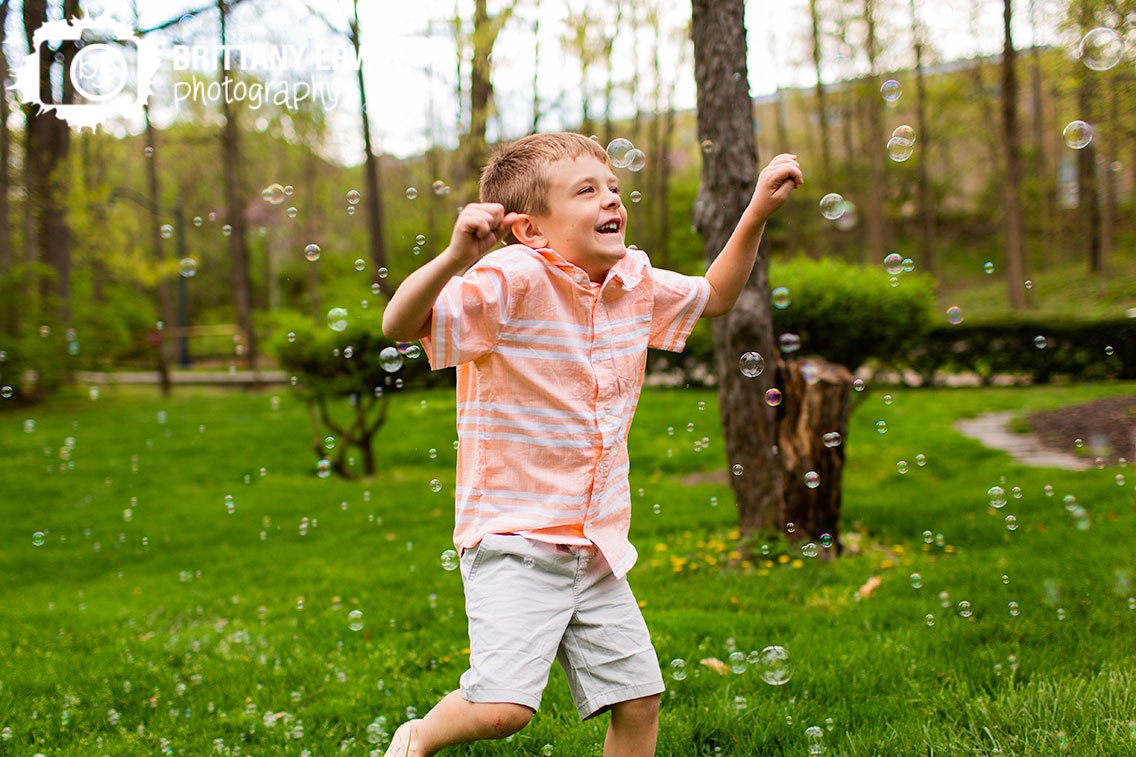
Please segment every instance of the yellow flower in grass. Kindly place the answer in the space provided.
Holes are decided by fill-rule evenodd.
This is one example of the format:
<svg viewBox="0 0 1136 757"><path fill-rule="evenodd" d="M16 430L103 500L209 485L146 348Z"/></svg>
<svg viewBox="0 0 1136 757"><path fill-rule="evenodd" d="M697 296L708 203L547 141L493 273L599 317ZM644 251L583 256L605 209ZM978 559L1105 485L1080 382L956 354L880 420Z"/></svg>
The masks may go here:
<svg viewBox="0 0 1136 757"><path fill-rule="evenodd" d="M946 545L944 548L944 552L949 553L953 553L956 551L954 546L952 545Z"/></svg>
<svg viewBox="0 0 1136 757"><path fill-rule="evenodd" d="M795 569L799 569L803 567L803 560L797 559L791 563L791 567Z"/></svg>
<svg viewBox="0 0 1136 757"><path fill-rule="evenodd" d="M769 575L769 570L766 568L762 568L757 571L757 575L760 576L764 577Z"/></svg>
<svg viewBox="0 0 1136 757"><path fill-rule="evenodd" d="M734 551L729 552L728 557L732 560L738 560L742 557L741 552L737 550L732 550Z"/></svg>
<svg viewBox="0 0 1136 757"><path fill-rule="evenodd" d="M656 551L667 551L668 547L665 543L657 543L655 546Z"/></svg>
<svg viewBox="0 0 1136 757"><path fill-rule="evenodd" d="M762 563L763 568L768 569L773 567L775 563L771 560L764 560Z"/></svg>
<svg viewBox="0 0 1136 757"><path fill-rule="evenodd" d="M893 547L893 551L897 554L901 554L905 551L903 545L894 545Z"/></svg>
<svg viewBox="0 0 1136 757"><path fill-rule="evenodd" d="M778 563L783 564L790 562L790 558L787 554L783 554L779 555L777 559Z"/></svg>
<svg viewBox="0 0 1136 757"><path fill-rule="evenodd" d="M880 561L879 566L880 569L888 569L894 566L894 563L889 559L885 559Z"/></svg>

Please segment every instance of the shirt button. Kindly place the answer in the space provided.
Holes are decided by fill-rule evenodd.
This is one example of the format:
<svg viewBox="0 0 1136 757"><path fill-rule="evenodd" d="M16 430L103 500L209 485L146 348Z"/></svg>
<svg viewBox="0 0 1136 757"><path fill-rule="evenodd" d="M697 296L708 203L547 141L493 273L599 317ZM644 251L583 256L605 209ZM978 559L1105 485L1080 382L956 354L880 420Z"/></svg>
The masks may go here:
<svg viewBox="0 0 1136 757"><path fill-rule="evenodd" d="M587 276L583 273L575 275L575 282L582 286L587 285L589 280Z"/></svg>

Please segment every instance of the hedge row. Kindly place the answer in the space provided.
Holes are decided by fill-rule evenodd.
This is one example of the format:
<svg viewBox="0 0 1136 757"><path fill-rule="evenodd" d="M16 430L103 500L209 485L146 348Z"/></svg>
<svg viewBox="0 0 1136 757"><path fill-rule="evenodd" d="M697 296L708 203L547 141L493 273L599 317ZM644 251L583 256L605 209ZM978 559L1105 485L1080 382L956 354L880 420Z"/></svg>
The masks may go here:
<svg viewBox="0 0 1136 757"><path fill-rule="evenodd" d="M939 372L953 373L972 372L987 380L997 374L1025 375L1038 383L1045 383L1055 376L1062 376L1077 380L1136 379L1136 319L1119 319L1092 322L1015 320L1005 322L935 326L918 342L889 362L893 367L906 367L917 371L928 383Z"/></svg>

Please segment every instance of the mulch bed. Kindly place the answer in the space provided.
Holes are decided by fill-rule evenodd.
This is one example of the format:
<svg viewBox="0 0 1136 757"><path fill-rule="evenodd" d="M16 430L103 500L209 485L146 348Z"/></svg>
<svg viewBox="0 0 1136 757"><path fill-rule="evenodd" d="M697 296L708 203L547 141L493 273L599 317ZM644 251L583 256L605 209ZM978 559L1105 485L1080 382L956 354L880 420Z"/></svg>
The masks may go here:
<svg viewBox="0 0 1136 757"><path fill-rule="evenodd" d="M1131 462L1136 456L1136 395L1108 398L1055 410L1036 412L1027 417L1035 432L1045 444L1062 451L1102 458L1108 463L1116 463L1120 457ZM1077 448L1077 439L1083 440L1083 447Z"/></svg>

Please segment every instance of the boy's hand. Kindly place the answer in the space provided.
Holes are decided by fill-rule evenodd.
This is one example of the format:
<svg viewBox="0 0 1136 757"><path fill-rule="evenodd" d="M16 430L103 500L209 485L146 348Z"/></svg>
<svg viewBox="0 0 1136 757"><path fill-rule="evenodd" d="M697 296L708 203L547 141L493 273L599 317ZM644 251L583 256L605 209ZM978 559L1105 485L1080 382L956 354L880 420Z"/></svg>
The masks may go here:
<svg viewBox="0 0 1136 757"><path fill-rule="evenodd" d="M455 223L448 251L453 258L468 267L474 264L503 239L513 223L519 217L517 213L511 212L506 214L503 205L496 203L469 203L462 209Z"/></svg>
<svg viewBox="0 0 1136 757"><path fill-rule="evenodd" d="M755 207L763 218L767 218L785 202L792 191L804 183L803 173L795 155L789 154L779 154L760 172L755 190L750 203L751 207Z"/></svg>

